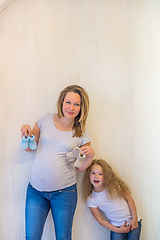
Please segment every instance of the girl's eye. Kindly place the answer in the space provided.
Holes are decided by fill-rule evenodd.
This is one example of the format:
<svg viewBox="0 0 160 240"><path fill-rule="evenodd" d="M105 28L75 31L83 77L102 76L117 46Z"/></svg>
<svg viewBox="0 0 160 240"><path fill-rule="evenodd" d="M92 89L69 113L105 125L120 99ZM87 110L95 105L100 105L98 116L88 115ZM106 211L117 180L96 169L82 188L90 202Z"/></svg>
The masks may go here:
<svg viewBox="0 0 160 240"><path fill-rule="evenodd" d="M93 172L90 174L94 175L96 173Z"/></svg>
<svg viewBox="0 0 160 240"><path fill-rule="evenodd" d="M101 172L99 175L103 175Z"/></svg>

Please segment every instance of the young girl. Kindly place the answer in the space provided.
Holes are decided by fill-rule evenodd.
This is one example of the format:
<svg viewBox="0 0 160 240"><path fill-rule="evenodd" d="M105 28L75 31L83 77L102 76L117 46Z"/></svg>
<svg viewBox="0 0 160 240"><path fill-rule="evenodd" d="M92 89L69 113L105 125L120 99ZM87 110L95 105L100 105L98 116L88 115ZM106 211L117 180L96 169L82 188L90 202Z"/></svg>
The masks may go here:
<svg viewBox="0 0 160 240"><path fill-rule="evenodd" d="M119 178L106 161L100 159L98 160L93 160L91 165L87 169L85 173L83 185L83 196L84 200L87 200L87 206L89 207L91 212L100 225L110 230L111 232L111 240L139 240L141 228L141 221L137 213L136 207L134 201L130 195L130 191L124 182ZM103 211L110 222L104 220L100 213L99 209Z"/></svg>

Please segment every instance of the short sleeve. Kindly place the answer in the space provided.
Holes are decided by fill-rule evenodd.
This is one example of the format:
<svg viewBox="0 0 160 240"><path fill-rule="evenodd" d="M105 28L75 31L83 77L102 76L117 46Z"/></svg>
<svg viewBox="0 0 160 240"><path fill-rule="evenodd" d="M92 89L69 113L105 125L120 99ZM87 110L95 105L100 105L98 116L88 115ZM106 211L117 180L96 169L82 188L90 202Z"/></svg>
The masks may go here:
<svg viewBox="0 0 160 240"><path fill-rule="evenodd" d="M51 114L47 113L43 115L37 120L37 124L40 129L42 125L45 120L45 119Z"/></svg>
<svg viewBox="0 0 160 240"><path fill-rule="evenodd" d="M90 207L97 208L96 204L90 195L87 199L87 206Z"/></svg>
<svg viewBox="0 0 160 240"><path fill-rule="evenodd" d="M85 131L82 136L82 145L83 145L91 141L90 133L89 132L87 128L85 128Z"/></svg>

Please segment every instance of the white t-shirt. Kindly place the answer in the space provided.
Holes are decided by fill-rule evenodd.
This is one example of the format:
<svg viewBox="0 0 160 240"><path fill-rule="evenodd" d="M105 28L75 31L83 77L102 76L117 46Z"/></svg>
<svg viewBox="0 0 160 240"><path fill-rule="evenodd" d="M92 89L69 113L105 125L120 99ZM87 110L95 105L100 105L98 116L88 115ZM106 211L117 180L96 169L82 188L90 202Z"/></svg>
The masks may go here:
<svg viewBox="0 0 160 240"><path fill-rule="evenodd" d="M88 207L97 208L101 209L105 214L108 219L109 219L111 224L118 227L122 226L125 222L126 221L127 221L127 225L131 222L132 218L132 216L128 205L124 198L119 198L111 200L109 199L108 194L106 190L105 190L101 192L95 192L93 191L91 195L87 198L87 205ZM138 221L140 220L139 216L138 215L139 220Z"/></svg>
<svg viewBox="0 0 160 240"><path fill-rule="evenodd" d="M72 151L74 147L79 147L88 142L90 142L90 134L86 128L84 134L80 137L73 137L73 131L61 131L56 128L54 124L53 117L54 119L54 114L46 114L40 118L37 122L38 126L40 129L40 134L39 141L34 160L32 165L31 172L30 182L37 190L42 191L53 191L65 188L70 186L76 183L76 173L75 168L73 162L69 162L66 158L66 153Z"/></svg>

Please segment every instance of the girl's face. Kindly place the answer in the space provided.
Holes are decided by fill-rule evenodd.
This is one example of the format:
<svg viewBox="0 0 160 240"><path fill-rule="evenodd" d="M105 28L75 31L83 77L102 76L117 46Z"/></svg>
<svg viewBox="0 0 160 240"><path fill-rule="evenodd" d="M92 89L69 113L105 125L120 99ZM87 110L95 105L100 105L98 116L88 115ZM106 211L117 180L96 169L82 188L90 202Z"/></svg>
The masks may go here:
<svg viewBox="0 0 160 240"><path fill-rule="evenodd" d="M94 188L94 191L97 192L102 192L104 189L104 180L102 167L100 165L94 164L91 168L90 177L90 181Z"/></svg>
<svg viewBox="0 0 160 240"><path fill-rule="evenodd" d="M77 93L72 92L68 92L65 97L63 103L63 108L62 108L64 116L68 118L73 118L73 119L79 114L80 110L81 99L79 94Z"/></svg>

